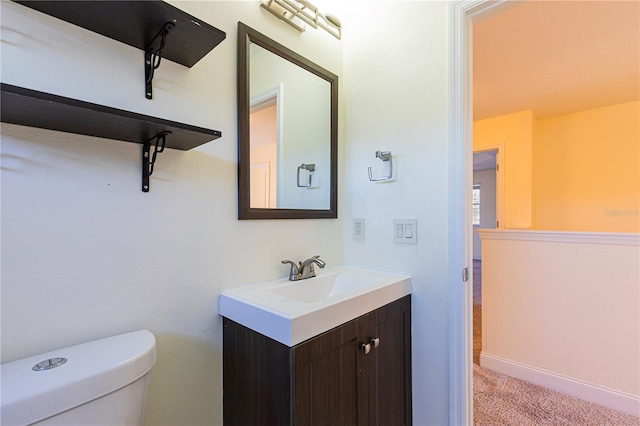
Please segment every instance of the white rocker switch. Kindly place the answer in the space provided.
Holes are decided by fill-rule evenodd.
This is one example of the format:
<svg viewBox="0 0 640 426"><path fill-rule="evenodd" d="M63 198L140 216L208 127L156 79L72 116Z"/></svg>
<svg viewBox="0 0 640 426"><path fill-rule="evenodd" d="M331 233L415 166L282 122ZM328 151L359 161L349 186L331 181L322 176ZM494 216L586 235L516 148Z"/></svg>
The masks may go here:
<svg viewBox="0 0 640 426"><path fill-rule="evenodd" d="M394 242L404 244L417 244L417 219L393 219L394 227Z"/></svg>

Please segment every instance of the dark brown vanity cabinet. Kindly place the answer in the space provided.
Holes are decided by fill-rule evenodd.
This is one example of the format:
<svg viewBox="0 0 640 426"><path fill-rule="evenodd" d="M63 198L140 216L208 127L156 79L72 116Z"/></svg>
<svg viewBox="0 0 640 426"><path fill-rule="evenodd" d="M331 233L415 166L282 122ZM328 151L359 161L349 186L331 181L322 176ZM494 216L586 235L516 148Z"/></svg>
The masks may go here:
<svg viewBox="0 0 640 426"><path fill-rule="evenodd" d="M363 425L411 425L411 365L410 296L409 295L293 347L289 347L225 318L223 338L224 425Z"/></svg>

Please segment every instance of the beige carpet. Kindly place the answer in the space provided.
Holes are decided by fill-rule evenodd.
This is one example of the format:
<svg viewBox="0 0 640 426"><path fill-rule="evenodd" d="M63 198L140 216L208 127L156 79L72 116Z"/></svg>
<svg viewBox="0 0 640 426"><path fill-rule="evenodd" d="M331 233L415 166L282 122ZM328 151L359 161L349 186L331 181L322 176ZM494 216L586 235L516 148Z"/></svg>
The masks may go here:
<svg viewBox="0 0 640 426"><path fill-rule="evenodd" d="M516 425L521 426L527 425L626 426L640 426L640 418L635 417L553 391L533 384L518 380L502 374L498 374L474 364L474 426Z"/></svg>

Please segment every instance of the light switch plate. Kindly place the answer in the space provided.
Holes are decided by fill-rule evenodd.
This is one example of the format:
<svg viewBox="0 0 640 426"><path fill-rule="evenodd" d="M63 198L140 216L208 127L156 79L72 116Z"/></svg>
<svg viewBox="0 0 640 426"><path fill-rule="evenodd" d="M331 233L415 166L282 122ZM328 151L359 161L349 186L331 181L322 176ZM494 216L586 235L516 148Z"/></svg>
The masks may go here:
<svg viewBox="0 0 640 426"><path fill-rule="evenodd" d="M393 228L394 242L398 243L407 244L417 244L417 219L393 219Z"/></svg>

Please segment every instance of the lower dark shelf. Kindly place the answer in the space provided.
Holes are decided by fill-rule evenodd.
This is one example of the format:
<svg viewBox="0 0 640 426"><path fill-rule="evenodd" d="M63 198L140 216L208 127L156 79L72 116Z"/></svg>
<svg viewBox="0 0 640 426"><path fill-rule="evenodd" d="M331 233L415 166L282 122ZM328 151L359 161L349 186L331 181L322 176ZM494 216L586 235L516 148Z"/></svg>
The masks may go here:
<svg viewBox="0 0 640 426"><path fill-rule="evenodd" d="M1 88L1 101L0 118L2 122L123 141L144 144L163 132L171 132L166 141L166 147L181 150L188 150L221 137L221 132L109 107L2 83Z"/></svg>

